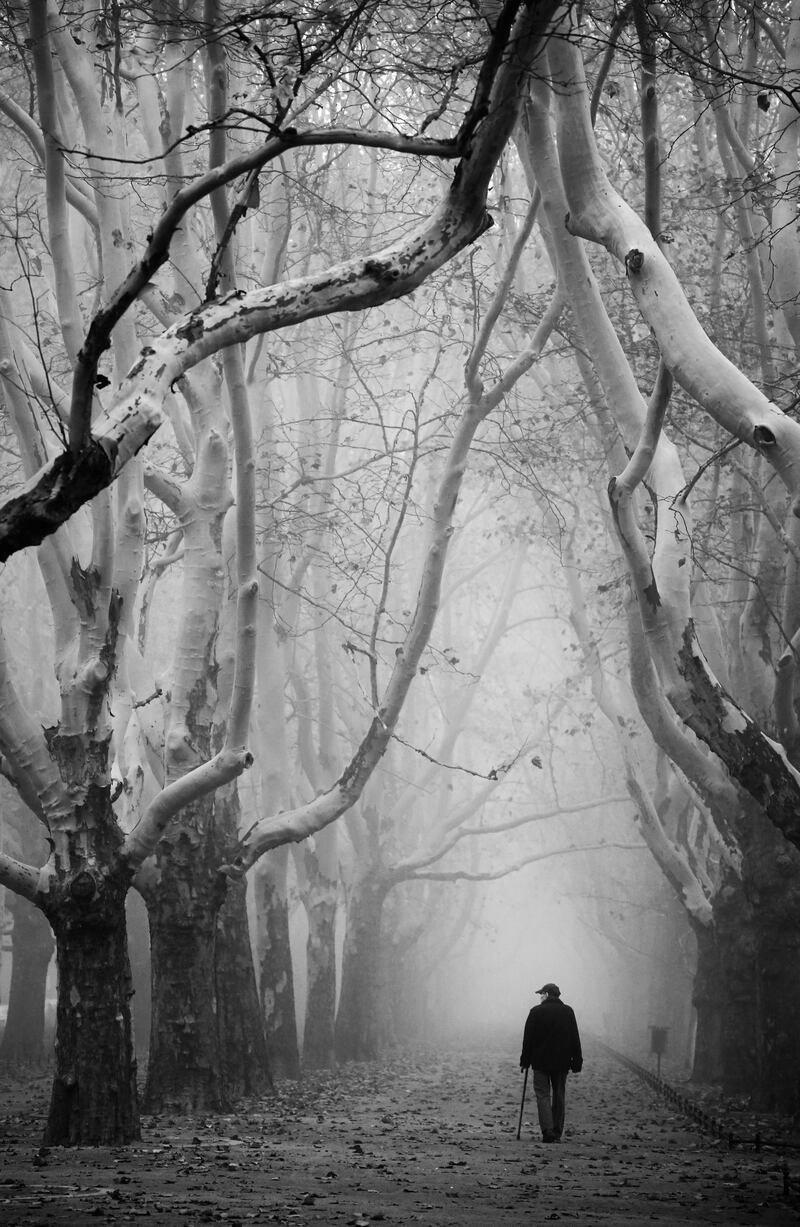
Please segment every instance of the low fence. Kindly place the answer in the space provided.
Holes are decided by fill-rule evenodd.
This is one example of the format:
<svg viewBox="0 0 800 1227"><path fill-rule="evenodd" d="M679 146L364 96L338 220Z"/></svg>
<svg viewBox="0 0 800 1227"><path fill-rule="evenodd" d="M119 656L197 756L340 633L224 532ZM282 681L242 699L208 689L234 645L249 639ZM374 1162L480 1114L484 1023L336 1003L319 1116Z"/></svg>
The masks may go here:
<svg viewBox="0 0 800 1227"><path fill-rule="evenodd" d="M742 1134L740 1124L736 1129L730 1120L726 1121L723 1114L716 1115L707 1111L704 1106L670 1084L659 1074L654 1074L645 1067L596 1038L593 1042L615 1060L627 1068L675 1109L693 1123L697 1129L727 1143L730 1149L738 1147L752 1147L756 1152L771 1151L782 1156L775 1169L782 1176L784 1196L800 1193L800 1173L793 1171L786 1156L787 1152L800 1154L800 1142L789 1139L765 1137L758 1128L749 1137Z"/></svg>

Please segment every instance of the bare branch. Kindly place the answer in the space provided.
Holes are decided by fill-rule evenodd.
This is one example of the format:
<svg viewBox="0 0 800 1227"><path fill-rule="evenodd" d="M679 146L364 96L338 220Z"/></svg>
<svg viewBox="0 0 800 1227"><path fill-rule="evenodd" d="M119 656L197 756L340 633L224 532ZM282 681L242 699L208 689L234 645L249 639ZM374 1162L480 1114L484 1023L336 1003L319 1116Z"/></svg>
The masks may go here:
<svg viewBox="0 0 800 1227"><path fill-rule="evenodd" d="M570 846L546 852L537 852L520 858L513 863L496 870L483 872L466 870L440 871L420 871L409 876L415 880L460 881L489 881L503 878L531 864L560 856L578 853L594 852L606 850L622 850L649 851L646 843L629 844L601 842L582 846Z"/></svg>
<svg viewBox="0 0 800 1227"><path fill-rule="evenodd" d="M218 302L207 304L186 315L145 350L128 375L112 411L101 420L89 445L79 455L61 457L0 511L0 562L21 548L35 544L114 478L129 459L147 442L160 423L162 401L170 385L191 366L231 344L325 314L362 309L406 295L483 232L490 223L484 202L493 170L516 121L523 83L543 44L556 2L548 0L540 6L526 3L494 81L488 113L479 117L465 136L465 150L447 194L433 216L405 240L365 258L343 262L318 274L245 294L234 293ZM171 237L188 208L216 188L298 144L344 143L379 144L379 139L363 132L287 133L205 175L177 193L159 219L145 254L93 321L80 354L73 385L72 410L80 416L93 392L97 366L114 326L168 256ZM408 141L396 139L394 145L409 150Z"/></svg>
<svg viewBox="0 0 800 1227"><path fill-rule="evenodd" d="M217 755L164 788L155 798L139 822L125 839L121 851L121 857L133 868L138 867L153 851L172 818L183 808L199 798L221 787L236 778L253 764L252 754L245 750L231 750L224 748Z"/></svg>
<svg viewBox="0 0 800 1227"><path fill-rule="evenodd" d="M35 904L39 903L40 896L41 872L33 867L18 861L0 851L0 886L4 886Z"/></svg>

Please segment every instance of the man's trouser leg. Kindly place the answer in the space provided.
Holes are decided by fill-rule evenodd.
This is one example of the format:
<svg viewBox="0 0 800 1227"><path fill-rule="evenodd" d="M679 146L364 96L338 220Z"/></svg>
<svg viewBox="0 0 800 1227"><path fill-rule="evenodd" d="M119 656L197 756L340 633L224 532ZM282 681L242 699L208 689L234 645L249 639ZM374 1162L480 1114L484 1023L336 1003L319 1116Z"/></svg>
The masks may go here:
<svg viewBox="0 0 800 1227"><path fill-rule="evenodd" d="M568 1071L560 1071L549 1074L552 1087L552 1106L553 1130L556 1137L560 1138L563 1132L565 1117L565 1090Z"/></svg>
<svg viewBox="0 0 800 1227"><path fill-rule="evenodd" d="M540 1127L544 1138L551 1137L555 1135L553 1112L551 1101L551 1076L549 1072L533 1069L533 1087L536 1099Z"/></svg>

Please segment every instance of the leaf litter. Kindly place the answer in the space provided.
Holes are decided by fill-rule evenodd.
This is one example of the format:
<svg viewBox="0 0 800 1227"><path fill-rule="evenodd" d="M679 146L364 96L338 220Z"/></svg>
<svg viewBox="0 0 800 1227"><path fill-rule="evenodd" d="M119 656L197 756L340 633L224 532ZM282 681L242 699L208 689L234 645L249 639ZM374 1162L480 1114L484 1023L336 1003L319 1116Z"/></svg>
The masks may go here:
<svg viewBox="0 0 800 1227"><path fill-rule="evenodd" d="M432 1050L394 1055L382 1062L346 1065L333 1072L308 1074L301 1082L281 1081L272 1096L243 1103L237 1113L212 1117L144 1117L142 1142L126 1148L43 1148L37 1143L47 1106L49 1081L0 1080L0 1223L23 1227L82 1227L95 1222L113 1227L142 1222L149 1226L283 1224L295 1227L419 1223L431 1227L529 1227L533 1222L576 1221L592 1227L650 1227L654 1224L791 1225L800 1223L800 1153L789 1157L790 1194L784 1194L784 1156L743 1146L731 1151L725 1141L704 1135L604 1052L590 1047L583 1073L568 1080L566 1136L560 1145L544 1145L539 1138L533 1095L527 1097L520 1140L516 1138L521 1089L516 1045L475 1047L447 1053Z"/></svg>

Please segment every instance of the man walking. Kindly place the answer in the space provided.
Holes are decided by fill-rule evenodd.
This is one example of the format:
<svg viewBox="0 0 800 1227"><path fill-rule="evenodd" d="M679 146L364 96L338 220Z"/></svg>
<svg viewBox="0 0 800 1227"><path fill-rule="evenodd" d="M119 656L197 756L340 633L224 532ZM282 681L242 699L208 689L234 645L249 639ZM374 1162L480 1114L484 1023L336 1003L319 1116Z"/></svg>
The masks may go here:
<svg viewBox="0 0 800 1227"><path fill-rule="evenodd" d="M521 1070L533 1067L533 1087L537 1102L538 1116L544 1142L559 1142L563 1133L565 1112L565 1091L568 1072L579 1073L582 1068L582 1050L576 1019L572 1008L561 1001L559 987L550 981L537 991L541 1002L530 1010L525 1024L520 1065Z"/></svg>

